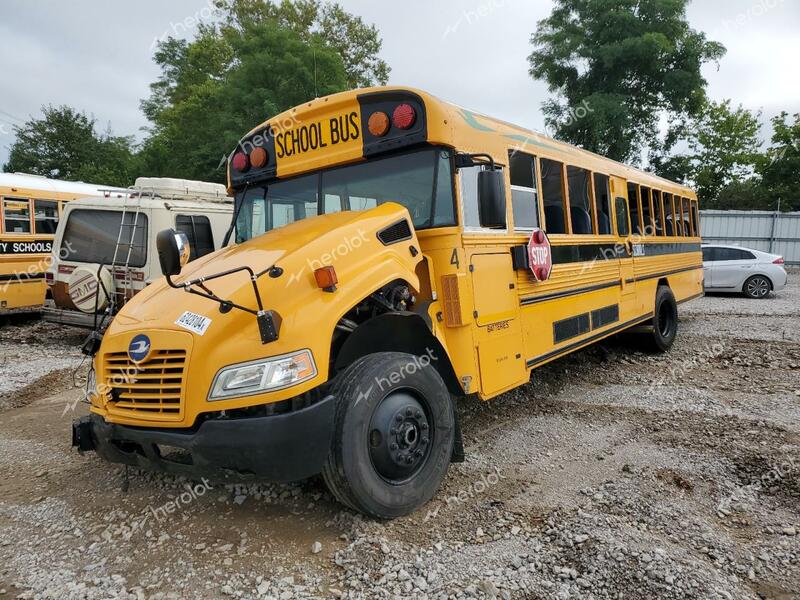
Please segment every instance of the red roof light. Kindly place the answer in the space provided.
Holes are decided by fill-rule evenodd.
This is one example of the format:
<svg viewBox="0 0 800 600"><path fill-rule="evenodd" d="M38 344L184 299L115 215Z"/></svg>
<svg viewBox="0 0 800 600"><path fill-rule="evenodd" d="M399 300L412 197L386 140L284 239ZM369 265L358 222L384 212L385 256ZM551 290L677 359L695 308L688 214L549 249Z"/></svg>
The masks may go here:
<svg viewBox="0 0 800 600"><path fill-rule="evenodd" d="M414 124L416 120L416 110L410 105L405 103L400 105L394 110L392 119L395 127L404 130L410 129Z"/></svg>
<svg viewBox="0 0 800 600"><path fill-rule="evenodd" d="M250 166L250 162L248 156L242 152L239 152L233 157L232 164L233 167L236 171L243 172L248 170Z"/></svg>

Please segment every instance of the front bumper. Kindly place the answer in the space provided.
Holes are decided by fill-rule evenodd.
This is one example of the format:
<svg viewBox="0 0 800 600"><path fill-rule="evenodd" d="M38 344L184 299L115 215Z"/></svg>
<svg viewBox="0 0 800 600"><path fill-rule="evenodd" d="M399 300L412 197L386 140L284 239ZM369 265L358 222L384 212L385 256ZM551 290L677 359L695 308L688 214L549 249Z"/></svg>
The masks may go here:
<svg viewBox="0 0 800 600"><path fill-rule="evenodd" d="M334 427L334 396L329 396L312 406L286 414L262 417L208 420L192 431L132 427L108 423L100 415L92 414L73 422L72 445L83 451L95 450L104 460L142 468L216 480L259 480L281 482L297 481L320 473L328 456Z"/></svg>

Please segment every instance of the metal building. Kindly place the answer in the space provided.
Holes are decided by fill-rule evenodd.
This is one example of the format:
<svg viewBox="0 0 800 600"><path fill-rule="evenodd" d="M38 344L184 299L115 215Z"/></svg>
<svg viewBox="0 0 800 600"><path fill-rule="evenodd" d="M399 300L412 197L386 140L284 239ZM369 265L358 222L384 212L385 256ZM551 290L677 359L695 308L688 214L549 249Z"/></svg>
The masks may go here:
<svg viewBox="0 0 800 600"><path fill-rule="evenodd" d="M702 210L701 215L701 233L704 242L742 246L776 254L783 256L787 264L800 265L800 212L743 211Z"/></svg>

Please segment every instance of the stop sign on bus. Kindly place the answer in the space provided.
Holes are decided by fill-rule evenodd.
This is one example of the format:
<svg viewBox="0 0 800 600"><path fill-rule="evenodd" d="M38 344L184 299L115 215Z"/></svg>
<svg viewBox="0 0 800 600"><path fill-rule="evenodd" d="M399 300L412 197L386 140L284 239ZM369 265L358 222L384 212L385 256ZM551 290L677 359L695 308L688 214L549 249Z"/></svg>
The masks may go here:
<svg viewBox="0 0 800 600"><path fill-rule="evenodd" d="M527 246L530 270L537 281L546 281L550 276L552 269L552 255L550 243L545 232L540 229L535 229L532 234Z"/></svg>

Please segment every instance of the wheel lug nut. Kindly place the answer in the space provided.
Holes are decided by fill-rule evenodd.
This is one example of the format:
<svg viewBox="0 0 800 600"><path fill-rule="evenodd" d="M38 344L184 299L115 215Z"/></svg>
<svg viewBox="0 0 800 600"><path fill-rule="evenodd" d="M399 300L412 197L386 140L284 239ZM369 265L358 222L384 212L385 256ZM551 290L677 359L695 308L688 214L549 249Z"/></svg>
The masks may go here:
<svg viewBox="0 0 800 600"><path fill-rule="evenodd" d="M411 465L413 461L413 457L411 456L407 456L405 460L406 464Z"/></svg>
<svg viewBox="0 0 800 600"><path fill-rule="evenodd" d="M425 438L422 438L421 442L423 445L427 445L429 443L429 439L427 437L423 437Z"/></svg>
<svg viewBox="0 0 800 600"><path fill-rule="evenodd" d="M406 416L412 416L413 412L414 411L410 408L407 408L405 412L406 414Z"/></svg>
<svg viewBox="0 0 800 600"><path fill-rule="evenodd" d="M391 450L393 451L397 451L399 447L397 443L392 443L390 447Z"/></svg>
<svg viewBox="0 0 800 600"><path fill-rule="evenodd" d="M428 428L428 424L426 423L422 423L421 425L421 429L423 430L427 430Z"/></svg>
<svg viewBox="0 0 800 600"><path fill-rule="evenodd" d="M416 418L420 419L422 416L422 412L418 410L417 410L415 414Z"/></svg>
<svg viewBox="0 0 800 600"><path fill-rule="evenodd" d="M396 421L401 422L403 421L403 416L401 414L397 414L396 417Z"/></svg>

